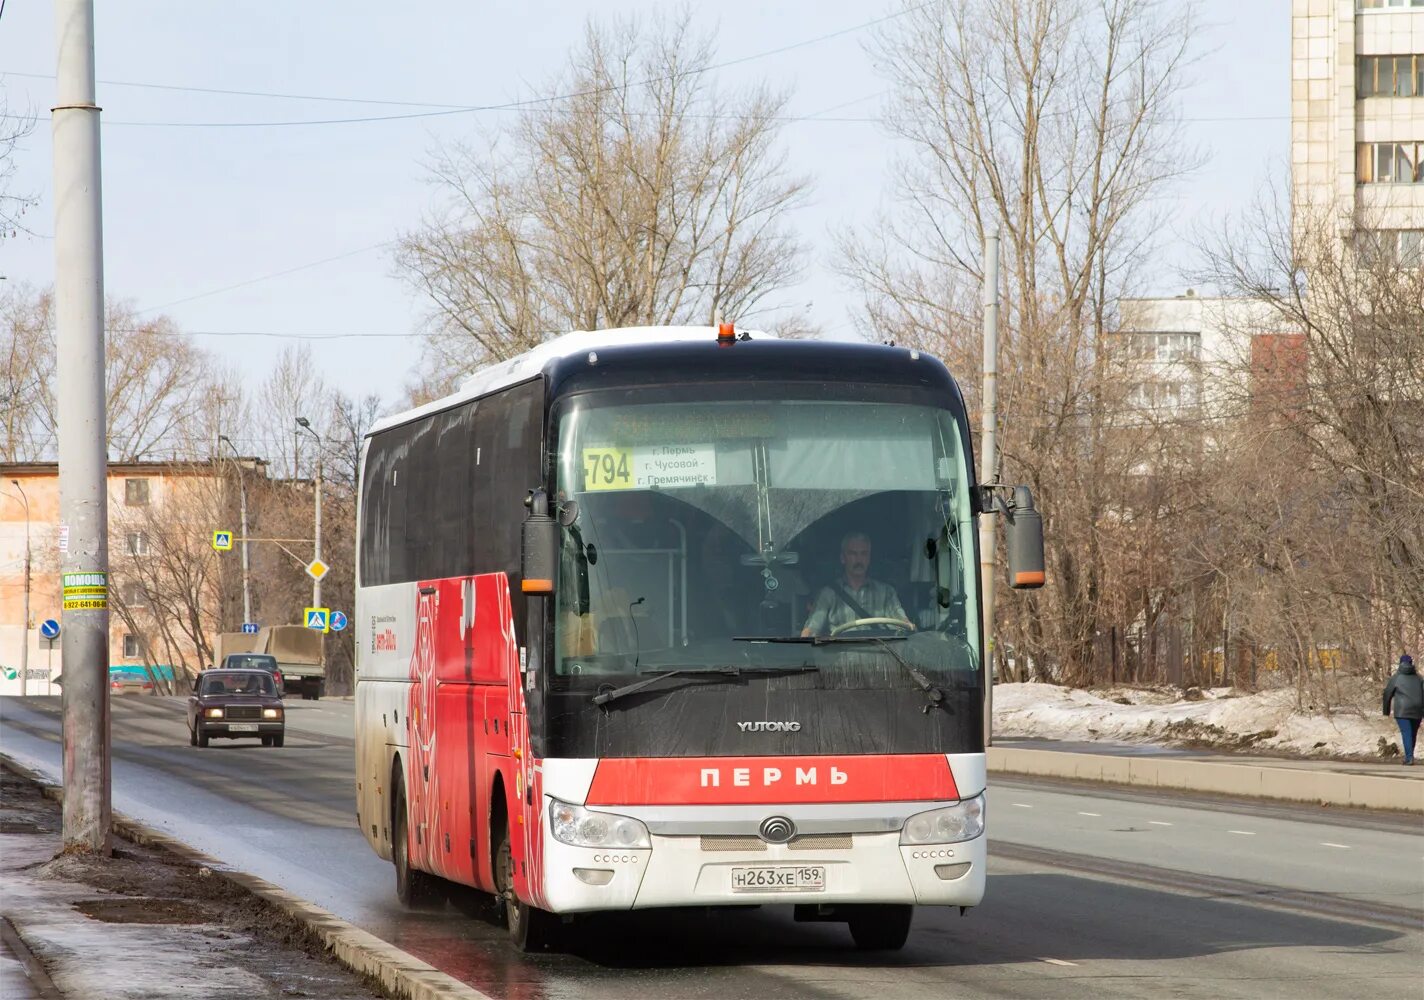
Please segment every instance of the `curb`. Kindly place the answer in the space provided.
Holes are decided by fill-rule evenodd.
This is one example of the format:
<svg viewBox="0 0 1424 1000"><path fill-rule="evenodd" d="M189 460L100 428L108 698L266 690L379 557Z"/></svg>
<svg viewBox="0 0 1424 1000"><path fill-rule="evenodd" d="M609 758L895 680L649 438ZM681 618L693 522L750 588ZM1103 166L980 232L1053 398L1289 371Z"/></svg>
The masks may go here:
<svg viewBox="0 0 1424 1000"><path fill-rule="evenodd" d="M390 993L409 1000L495 1000L487 995L325 910L257 876L235 870L184 843L116 812L111 823L114 833L134 843L165 850L193 864L206 867L238 888L260 899L299 922L323 944L330 956L352 971L375 980ZM37 785L45 796L62 802L63 788L8 757L0 754L0 764Z"/></svg>
<svg viewBox="0 0 1424 1000"><path fill-rule="evenodd" d="M1276 800L1424 814L1424 781L1271 766L1119 756L990 746L985 750L989 772L1069 779Z"/></svg>

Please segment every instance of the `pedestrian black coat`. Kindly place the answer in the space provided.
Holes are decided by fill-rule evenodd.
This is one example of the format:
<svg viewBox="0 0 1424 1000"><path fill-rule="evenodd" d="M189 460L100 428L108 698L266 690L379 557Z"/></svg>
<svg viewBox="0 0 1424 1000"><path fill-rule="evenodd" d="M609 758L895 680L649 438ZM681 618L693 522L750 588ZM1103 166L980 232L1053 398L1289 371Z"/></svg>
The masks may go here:
<svg viewBox="0 0 1424 1000"><path fill-rule="evenodd" d="M1401 664L1387 684L1383 694L1383 714L1390 714L1392 700L1394 718L1424 719L1424 678L1419 677L1414 664Z"/></svg>

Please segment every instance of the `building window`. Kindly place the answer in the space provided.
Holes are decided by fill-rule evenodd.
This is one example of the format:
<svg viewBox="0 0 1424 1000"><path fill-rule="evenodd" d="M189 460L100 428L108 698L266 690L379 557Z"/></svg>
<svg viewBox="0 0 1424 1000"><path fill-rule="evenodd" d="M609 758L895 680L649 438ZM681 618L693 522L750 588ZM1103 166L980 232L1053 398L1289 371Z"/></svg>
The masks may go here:
<svg viewBox="0 0 1424 1000"><path fill-rule="evenodd" d="M1357 11L1364 11L1394 9L1413 7L1424 7L1424 0L1357 0L1356 7Z"/></svg>
<svg viewBox="0 0 1424 1000"><path fill-rule="evenodd" d="M1372 56L1360 57L1357 64L1357 97L1362 99L1372 97L1415 97L1424 96L1424 89L1421 85L1421 79L1424 75L1424 54Z"/></svg>
<svg viewBox="0 0 1424 1000"><path fill-rule="evenodd" d="M129 506L138 506L147 505L150 501L150 481L146 479L125 479L125 503Z"/></svg>
<svg viewBox="0 0 1424 1000"><path fill-rule="evenodd" d="M1357 251L1366 265L1385 263L1410 268L1417 268L1424 264L1424 229L1386 229L1382 230L1361 230L1356 233L1355 242Z"/></svg>
<svg viewBox="0 0 1424 1000"><path fill-rule="evenodd" d="M1360 143L1357 148L1357 184L1403 184L1424 182L1424 171L1419 170L1419 154L1422 144L1413 142L1386 142L1382 143Z"/></svg>
<svg viewBox="0 0 1424 1000"><path fill-rule="evenodd" d="M130 556L146 556L150 554L149 539L146 532L129 532L126 537L127 551Z"/></svg>
<svg viewBox="0 0 1424 1000"><path fill-rule="evenodd" d="M123 637L123 658L129 660L136 659L140 656L139 647L139 640L137 636L125 633Z"/></svg>
<svg viewBox="0 0 1424 1000"><path fill-rule="evenodd" d="M1198 335L1193 333L1176 333L1134 332L1125 334L1128 355L1133 359L1163 364L1194 361L1198 356Z"/></svg>
<svg viewBox="0 0 1424 1000"><path fill-rule="evenodd" d="M142 585L136 582L129 582L124 585L121 592L124 603L130 609L142 608L147 606L146 594Z"/></svg>

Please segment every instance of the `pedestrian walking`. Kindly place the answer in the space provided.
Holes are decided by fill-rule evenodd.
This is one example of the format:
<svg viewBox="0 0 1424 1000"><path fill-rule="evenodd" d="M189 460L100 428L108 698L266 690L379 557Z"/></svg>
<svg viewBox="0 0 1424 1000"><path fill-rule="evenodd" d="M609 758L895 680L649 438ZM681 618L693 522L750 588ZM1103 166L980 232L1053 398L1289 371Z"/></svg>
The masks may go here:
<svg viewBox="0 0 1424 1000"><path fill-rule="evenodd" d="M1404 765L1409 766L1413 765L1417 737L1424 714L1424 681L1417 673L1412 659L1407 653L1400 656L1398 668L1385 687L1383 695L1383 715L1391 715L1391 702L1393 707L1393 715L1399 727L1404 756Z"/></svg>

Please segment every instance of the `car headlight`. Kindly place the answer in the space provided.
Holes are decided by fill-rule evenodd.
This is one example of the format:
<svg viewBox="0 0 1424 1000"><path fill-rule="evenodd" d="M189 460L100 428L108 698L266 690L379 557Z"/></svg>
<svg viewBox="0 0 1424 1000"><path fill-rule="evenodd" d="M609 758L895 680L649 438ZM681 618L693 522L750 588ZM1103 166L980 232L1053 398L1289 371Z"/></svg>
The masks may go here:
<svg viewBox="0 0 1424 1000"><path fill-rule="evenodd" d="M276 719L281 718L281 710L277 708L263 708L263 719Z"/></svg>
<svg viewBox="0 0 1424 1000"><path fill-rule="evenodd" d="M577 805L551 800L549 808L550 827L553 837L560 842L571 846L591 848L647 848L651 846L648 830L641 822L633 818L609 813L591 811Z"/></svg>
<svg viewBox="0 0 1424 1000"><path fill-rule="evenodd" d="M900 845L955 843L973 839L983 834L985 803L981 794L953 805L920 813L910 817L901 832Z"/></svg>
<svg viewBox="0 0 1424 1000"><path fill-rule="evenodd" d="M205 717L212 719L220 719L224 717L224 710L221 708L210 708L205 711Z"/></svg>

